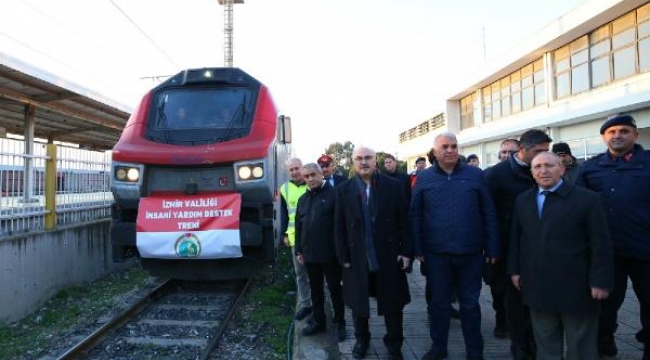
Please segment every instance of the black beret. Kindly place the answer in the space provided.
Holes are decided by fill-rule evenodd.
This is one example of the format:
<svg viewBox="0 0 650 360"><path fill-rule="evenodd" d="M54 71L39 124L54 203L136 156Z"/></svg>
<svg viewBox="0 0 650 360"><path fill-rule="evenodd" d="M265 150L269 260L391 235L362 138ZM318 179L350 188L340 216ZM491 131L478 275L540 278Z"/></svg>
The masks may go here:
<svg viewBox="0 0 650 360"><path fill-rule="evenodd" d="M478 156L475 154L469 154L471 155L467 156L467 161L469 161L473 159L477 159L478 161Z"/></svg>
<svg viewBox="0 0 650 360"><path fill-rule="evenodd" d="M605 132L607 128L618 125L624 125L631 126L637 128L635 120L631 115L616 115L606 120L606 122L601 126L600 131L601 136Z"/></svg>

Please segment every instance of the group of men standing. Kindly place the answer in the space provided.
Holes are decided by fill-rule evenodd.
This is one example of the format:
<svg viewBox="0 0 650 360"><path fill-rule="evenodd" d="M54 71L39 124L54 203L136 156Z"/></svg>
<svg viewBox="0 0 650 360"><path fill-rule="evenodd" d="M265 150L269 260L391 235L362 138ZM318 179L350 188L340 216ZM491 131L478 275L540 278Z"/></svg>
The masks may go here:
<svg viewBox="0 0 650 360"><path fill-rule="evenodd" d="M420 262L428 281L431 348L422 359L446 359L452 296L458 297L462 331L468 360L484 360L479 297L483 280L491 286L496 318L495 337L510 336L512 359L562 360L597 359L599 355L617 355L614 337L618 310L623 302L629 276L641 306L643 330L636 337L646 345L643 360L650 360L650 338L645 317L650 306L650 281L642 281L643 274L650 274L650 191L650 153L636 143L638 134L633 117L620 114L607 120L599 130L608 150L578 166L567 144L556 143L549 152L552 140L544 131L532 129L523 133L518 141L511 139L502 142L503 161L484 171L461 161L454 133L441 133L434 139L432 166L417 173L417 182L394 171L393 156L384 162L388 174L378 173L374 150L363 147L355 149L353 156L355 176L337 185L324 180L322 167L315 163L302 166L307 195L296 198L292 219L292 195L282 192L288 206L289 222L295 221L295 265L305 264L311 285L311 305L298 284L300 306L295 318L302 319L313 310L312 324L304 330L306 336L324 330L323 301L323 276L328 281L340 340L344 339L343 301L352 311L356 342L352 353L355 358L364 358L370 342L368 296L376 296L379 315L383 315L387 331L384 340L390 359L402 359L403 326L402 309L410 300L406 273L413 258ZM310 262L327 263L314 270Z"/></svg>

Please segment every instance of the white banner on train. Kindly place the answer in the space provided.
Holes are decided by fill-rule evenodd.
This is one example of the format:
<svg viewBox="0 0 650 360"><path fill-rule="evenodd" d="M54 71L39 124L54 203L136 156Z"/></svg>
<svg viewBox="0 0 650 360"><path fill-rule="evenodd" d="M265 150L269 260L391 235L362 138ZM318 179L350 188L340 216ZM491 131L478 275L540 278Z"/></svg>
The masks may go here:
<svg viewBox="0 0 650 360"><path fill-rule="evenodd" d="M242 253L239 234L239 230L212 230L208 231L180 232L177 233L169 232L137 232L137 243L140 254L143 258L155 258L176 259L180 258L197 259L208 259L231 258L241 257Z"/></svg>
<svg viewBox="0 0 650 360"><path fill-rule="evenodd" d="M242 256L241 243L239 228L239 219L241 204L241 195L236 193L207 193L198 195L172 194L158 194L141 199L136 224L136 244L141 256L145 258L156 258L177 259L181 258L206 259L233 258Z"/></svg>

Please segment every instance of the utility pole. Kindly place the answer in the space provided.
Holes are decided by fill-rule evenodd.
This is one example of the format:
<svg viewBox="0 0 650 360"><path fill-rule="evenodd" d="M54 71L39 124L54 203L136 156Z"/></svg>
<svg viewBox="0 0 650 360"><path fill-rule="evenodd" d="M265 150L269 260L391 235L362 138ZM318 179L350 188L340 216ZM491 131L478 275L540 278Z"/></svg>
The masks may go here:
<svg viewBox="0 0 650 360"><path fill-rule="evenodd" d="M224 64L225 67L233 67L233 10L234 4L243 4L245 0L218 0L219 4L224 6Z"/></svg>

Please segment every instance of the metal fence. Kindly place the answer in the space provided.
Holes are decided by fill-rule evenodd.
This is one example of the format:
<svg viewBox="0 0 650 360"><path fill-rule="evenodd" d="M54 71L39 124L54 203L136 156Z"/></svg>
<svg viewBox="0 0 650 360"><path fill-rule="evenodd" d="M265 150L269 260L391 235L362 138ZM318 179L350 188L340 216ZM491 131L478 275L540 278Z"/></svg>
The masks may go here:
<svg viewBox="0 0 650 360"><path fill-rule="evenodd" d="M113 197L110 191L110 153L86 150L64 145L54 145L35 142L30 152L26 151L26 142L18 139L0 138L0 237L17 233L47 229L46 216L55 219L53 225L73 224L110 217L110 206L113 201ZM48 181L53 181L52 186L47 186Z"/></svg>

